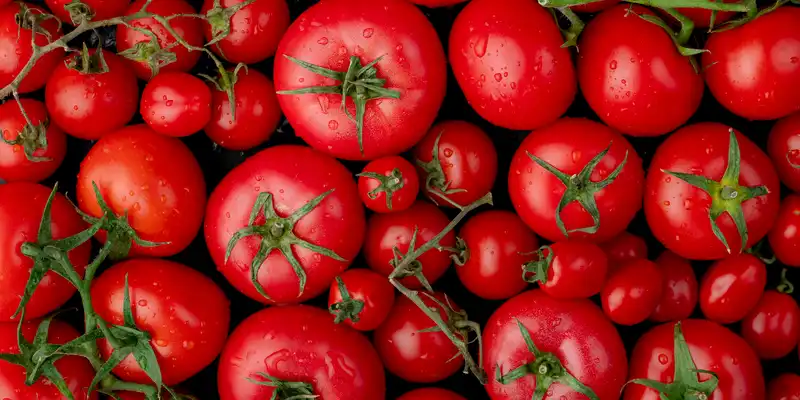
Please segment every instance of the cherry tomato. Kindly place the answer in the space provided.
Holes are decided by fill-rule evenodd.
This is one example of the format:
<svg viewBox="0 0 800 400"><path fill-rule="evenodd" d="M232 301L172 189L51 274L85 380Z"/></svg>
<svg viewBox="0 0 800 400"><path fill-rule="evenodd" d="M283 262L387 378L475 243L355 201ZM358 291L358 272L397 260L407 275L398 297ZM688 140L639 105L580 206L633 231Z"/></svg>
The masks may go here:
<svg viewBox="0 0 800 400"><path fill-rule="evenodd" d="M800 310L796 302L791 295L768 289L763 295L755 307L748 314L742 322L741 334L744 338L762 359L776 359L786 356L796 347L800 328Z"/></svg>
<svg viewBox="0 0 800 400"><path fill-rule="evenodd" d="M623 265L613 273L603 287L601 295L603 309L606 315L614 322L620 325L633 325L643 322L653 313L661 300L664 289L664 277L654 262L644 259L638 259Z"/></svg>
<svg viewBox="0 0 800 400"><path fill-rule="evenodd" d="M398 398L397 400L466 400L465 398L451 391L438 388L423 388L421 389L417 389L406 393Z"/></svg>
<svg viewBox="0 0 800 400"><path fill-rule="evenodd" d="M329 309L336 315L338 322L341 314L342 321L348 325L360 331L370 331L376 329L387 317L394 303L394 289L385 277L368 269L359 268L345 271L331 285L328 300ZM348 294L346 300L338 283L340 279Z"/></svg>
<svg viewBox="0 0 800 400"><path fill-rule="evenodd" d="M18 76L33 54L33 49L31 45L32 35L30 19L46 13L44 8L20 1L4 5L0 9L0 61L0 87L6 87ZM30 71L21 81L17 89L19 93L29 93L44 87L52 72L64 57L64 51L61 47L56 49L41 56ZM46 31L47 35L40 33L36 35L34 43L38 46L45 46L51 41L58 40L63 35L56 20L51 18L40 20L36 23L37 28ZM22 22L22 26L17 21L18 16Z"/></svg>
<svg viewBox="0 0 800 400"><path fill-rule="evenodd" d="M695 25L695 28L705 29L711 27L712 17L712 10L704 9L698 7L696 8L676 8L675 10L692 20ZM718 27L735 16L737 13L720 11L713 17L714 27ZM737 0L722 0L723 3L735 3ZM715 2L715 0L707 0L711 2Z"/></svg>
<svg viewBox="0 0 800 400"><path fill-rule="evenodd" d="M611 7L617 4L620 0L601 0L597 1L594 1L590 3L569 7L574 11L584 13L596 13L602 11Z"/></svg>
<svg viewBox="0 0 800 400"><path fill-rule="evenodd" d="M655 262L663 277L663 289L661 298L653 313L649 317L650 321L659 322L675 321L689 318L697 305L698 299L698 283L693 269L689 261L682 258L667 250L658 257Z"/></svg>
<svg viewBox="0 0 800 400"><path fill-rule="evenodd" d="M623 232L614 238L599 245L608 257L609 272L628 262L638 259L647 259L648 255L647 245L642 237L627 232Z"/></svg>
<svg viewBox="0 0 800 400"><path fill-rule="evenodd" d="M794 373L784 373L770 381L767 387L767 400L796 400L800 399L800 376Z"/></svg>
<svg viewBox="0 0 800 400"><path fill-rule="evenodd" d="M563 241L552 244L545 251L547 258L539 261L543 263L541 271L546 274L546 279L540 280L539 286L544 292L552 297L560 299L570 299L587 298L599 293L603 287L607 276L608 266L608 258L599 246L591 243L579 241ZM548 266L548 259L553 257ZM538 272L535 279L539 279Z"/></svg>
<svg viewBox="0 0 800 400"><path fill-rule="evenodd" d="M706 318L724 324L736 322L744 318L757 305L766 285L766 268L763 262L753 255L747 254L731 255L714 263L705 274L701 282L699 296L701 309Z"/></svg>
<svg viewBox="0 0 800 400"><path fill-rule="evenodd" d="M225 33L226 27L229 32L211 47L214 52L232 63L255 64L275 55L280 40L290 23L289 9L285 0L258 0L238 9L231 17L222 12L215 18L209 18L208 23L203 25L205 38L208 43L217 36ZM215 0L204 0L201 12L206 15L213 10L230 10L238 6L246 0L225 0L219 1L219 8L215 8Z"/></svg>
<svg viewBox="0 0 800 400"><path fill-rule="evenodd" d="M175 137L181 137L193 134L203 129L211 119L211 110L212 98L211 91L202 80L190 74L182 72L164 72L151 79L144 88L140 103L140 112L146 124L157 133Z"/></svg>
<svg viewBox="0 0 800 400"><path fill-rule="evenodd" d="M51 176L59 167L65 158L67 149L66 136L57 126L50 124L44 104L39 101L31 99L21 99L21 105L30 119L31 125L28 124L20 109L20 105L13 100L0 104L0 135L2 139L0 143L0 179L9 182L25 181L30 182L39 182Z"/></svg>
<svg viewBox="0 0 800 400"><path fill-rule="evenodd" d="M402 211L408 209L415 201L419 192L419 180L418 175L413 165L402 157L396 156L390 156L377 159L368 163L359 175L358 182L359 193L364 204L371 210L378 213L385 213Z"/></svg>
<svg viewBox="0 0 800 400"><path fill-rule="evenodd" d="M122 16L130 4L130 0L81 0L82 3L88 7L92 15L91 20L96 21ZM72 25L76 25L72 18L71 14L65 6L69 5L73 1L69 0L45 0L46 4L52 13L62 22L67 23Z"/></svg>
<svg viewBox="0 0 800 400"><path fill-rule="evenodd" d="M770 158L782 182L787 186L796 192L800 190L800 156L800 113L796 113L780 120L774 125L769 135L767 147Z"/></svg>
<svg viewBox="0 0 800 400"><path fill-rule="evenodd" d="M768 236L770 245L777 259L782 263L788 266L795 267L800 267L800 230L800 195L792 194L783 199L778 216L774 225L771 229Z"/></svg>

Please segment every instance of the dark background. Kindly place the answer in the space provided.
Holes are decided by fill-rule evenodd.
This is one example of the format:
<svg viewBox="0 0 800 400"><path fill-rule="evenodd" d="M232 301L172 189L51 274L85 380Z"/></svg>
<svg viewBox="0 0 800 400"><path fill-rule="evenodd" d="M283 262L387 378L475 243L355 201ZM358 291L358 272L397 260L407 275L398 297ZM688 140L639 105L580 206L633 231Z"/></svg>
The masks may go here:
<svg viewBox="0 0 800 400"><path fill-rule="evenodd" d="M493 140L499 155L499 171L494 190L495 208L513 210L507 192L507 172L513 153L528 132L507 130L493 126L480 118L467 103L450 70L447 95L439 115L439 120L462 119L476 124L485 130ZM209 194L230 170L263 148L279 144L304 142L294 136L291 126L284 120L278 130L268 142L256 149L242 153L218 149L202 132L183 139L198 159L204 172ZM231 302L232 314L231 329L263 306L236 291L216 269L209 255L201 232L189 248L180 254L171 258L201 271L213 279L226 293ZM720 106L707 91L702 105L690 122L713 121L724 123L742 132L764 148L768 134L773 122L751 122L735 116ZM492 312L503 302L482 300L466 291L460 284L453 268L433 287L445 292L467 311L471 319L484 326ZM70 138L68 156L55 176L44 183L50 185L58 181L63 192L70 196L75 186L80 163L93 143ZM181 388L203 399L217 399L216 362L183 384ZM458 373L436 385L458 392L469 399L488 399L484 390L474 377ZM465 4L448 8L422 10L436 28L446 51L449 31L455 18ZM794 351L782 360L764 362L764 372L767 380L786 371L800 372L798 353ZM641 211L628 230L647 239L651 260L664 249L650 233ZM656 148L665 137L639 139L629 137L647 167ZM393 399L410 390L424 386L405 382L387 373L387 399ZM632 327L617 327L630 353L638 337L654 325L648 322ZM579 94L566 115L599 120ZM113 28L88 35L83 38L94 44L100 38L106 47L114 48ZM319 0L288 0L293 19ZM769 275L768 288L776 286L782 266L777 263L768 267ZM214 74L210 61L204 57L194 71ZM272 58L254 67L272 77ZM67 316L76 327L82 327L82 314L74 311ZM710 263L693 262L699 280ZM365 163L344 162L355 173L360 172ZM309 303L326 308L327 293ZM790 270L788 276L800 284L800 271ZM353 262L354 269L366 267L362 257ZM697 32L694 39L701 46L705 33ZM199 10L202 0L188 0ZM68 305L79 308L80 303L74 299ZM782 194L789 193L789 189L782 187ZM142 122L138 114L133 123ZM694 316L702 317L698 308ZM738 332L738 326L734 325L731 329Z"/></svg>

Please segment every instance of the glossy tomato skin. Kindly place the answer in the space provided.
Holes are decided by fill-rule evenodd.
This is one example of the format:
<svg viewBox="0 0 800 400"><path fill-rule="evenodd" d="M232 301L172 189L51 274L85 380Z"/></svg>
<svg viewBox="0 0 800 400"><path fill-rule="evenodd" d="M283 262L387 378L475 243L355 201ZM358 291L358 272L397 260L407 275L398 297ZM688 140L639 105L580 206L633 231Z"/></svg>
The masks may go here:
<svg viewBox="0 0 800 400"><path fill-rule="evenodd" d="M52 121L70 135L84 140L95 140L122 127L130 121L134 115L137 107L138 87L136 76L123 59L110 51L103 51L102 57L108 68L108 72L84 74L77 70L67 67L66 63L76 61L76 54L67 56L63 63L58 64L50 77L45 90L45 101ZM88 54L94 55L97 50L91 49Z"/></svg>
<svg viewBox="0 0 800 400"><path fill-rule="evenodd" d="M437 388L423 388L421 389L417 389L406 393L398 398L397 400L465 400L465 398L449 390Z"/></svg>
<svg viewBox="0 0 800 400"><path fill-rule="evenodd" d="M574 11L584 13L596 13L602 11L611 7L619 3L619 0L600 0L589 3L570 7Z"/></svg>
<svg viewBox="0 0 800 400"><path fill-rule="evenodd" d="M796 192L800 191L800 168L796 168L792 165L800 165L800 113L795 113L778 121L773 127L769 135L767 147L768 153L774 165L781 180L781 182Z"/></svg>
<svg viewBox="0 0 800 400"><path fill-rule="evenodd" d="M529 284L522 279L522 265L534 258L533 252L538 248L538 239L515 213L502 210L490 210L476 214L460 227L458 235L466 244L468 257L464 265L455 266L460 281L470 292L484 299L495 300L507 299L523 291Z"/></svg>
<svg viewBox="0 0 800 400"><path fill-rule="evenodd" d="M21 99L22 106L33 124L37 125L45 123L47 127L45 134L48 146L44 149L40 148L33 153L34 157L50 158L49 160L36 162L29 160L25 154L23 144L10 145L0 141L0 179L9 182L39 182L51 176L63 162L67 149L66 136L59 128L48 121L48 115L44 104L39 101L31 99ZM0 105L0 133L7 141L15 141L28 124L16 101L8 101Z"/></svg>
<svg viewBox="0 0 800 400"><path fill-rule="evenodd" d="M366 207L375 212L382 213L399 212L407 209L413 205L419 192L420 182L416 169L410 162L399 156L388 156L371 161L363 168L362 173L375 173L390 177L396 168L402 176L402 188L393 191L391 199L391 210L387 204L387 194L381 191L372 199L370 193L381 185L380 180L364 176L358 178L359 195Z"/></svg>
<svg viewBox="0 0 800 400"><path fill-rule="evenodd" d="M682 258L667 250L658 257L655 262L663 277L663 291L659 302L654 311L648 318L653 322L662 322L682 320L690 317L697 305L698 299L698 282L693 269L688 260Z"/></svg>
<svg viewBox="0 0 800 400"><path fill-rule="evenodd" d="M253 400L271 398L274 388L248 383L245 379L264 380L258 374L262 373L281 379L312 384L314 393L321 400L372 400L385 398L385 377L381 362L373 347L366 338L348 326L334 324L327 312L310 306L299 305L267 308L252 315L239 325L231 335L221 356L218 374L218 386L221 400Z"/></svg>
<svg viewBox="0 0 800 400"><path fill-rule="evenodd" d="M569 50L561 47L564 40L550 13L535 2L516 0L498 2L491 0L472 0L458 15L450 33L449 44L449 58L456 78L470 105L485 119L494 125L517 130L537 129L551 123L564 114L574 99L577 89L575 72Z"/></svg>
<svg viewBox="0 0 800 400"><path fill-rule="evenodd" d="M648 255L647 245L642 237L627 232L623 232L610 240L600 244L608 259L609 272L628 262L638 259L646 259Z"/></svg>
<svg viewBox="0 0 800 400"><path fill-rule="evenodd" d="M579 241L564 241L555 243L550 246L553 256L547 275L547 282L538 284L544 292L552 297L560 299L574 299L587 298L600 293L607 277L608 267L608 258L599 246L591 243Z"/></svg>
<svg viewBox="0 0 800 400"><path fill-rule="evenodd" d="M3 289L0 293L0 323L10 321L19 304L34 262L20 252L24 242L36 240L41 217L52 189L33 183L7 183L0 186L0 220L2 224L0 231L0 246L3 250L0 254L0 285ZM41 317L55 310L66 302L75 292L75 287L51 270L38 285L26 307L26 319ZM79 233L87 227L70 203L62 194L56 194L51 209L51 228L54 239L62 239ZM68 253L68 257L82 277L90 255L91 245L87 242Z"/></svg>
<svg viewBox="0 0 800 400"><path fill-rule="evenodd" d="M771 290L767 290L759 301L742 322L741 334L744 338L762 359L776 359L786 356L796 347L800 328L800 310L796 302L791 295Z"/></svg>
<svg viewBox="0 0 800 400"><path fill-rule="evenodd" d="M692 260L712 260L726 257L730 253L713 233L709 218L710 196L705 192L662 171L669 171L696 174L718 181L722 178L728 162L728 151L730 139L729 127L721 124L708 122L686 126L668 137L657 150L649 168L645 191L644 209L648 224L656 238L670 250L682 257ZM752 141L737 131L736 136L741 154L740 185L750 187L767 186L769 194L743 202L742 207L748 230L748 240L745 248L751 247L766 235L775 220L778 212L780 193L778 177L767 156ZM717 222L732 251L737 253L742 247L740 236L731 217L726 213L717 218Z"/></svg>
<svg viewBox="0 0 800 400"><path fill-rule="evenodd" d="M86 0L81 2L88 6L93 14L92 21L104 20L116 17L122 16L130 4L130 0ZM44 0L50 10L61 22L75 25L72 20L70 14L65 8L72 0Z"/></svg>
<svg viewBox="0 0 800 400"><path fill-rule="evenodd" d="M709 28L711 23L712 11L710 10L699 8L676 8L676 10L693 21L695 28ZM714 27L718 27L736 15L736 13L719 11L715 14L714 21ZM737 0L722 0L723 3L733 3ZM713 2L715 0L708 0Z"/></svg>
<svg viewBox="0 0 800 400"><path fill-rule="evenodd" d="M345 320L344 323L360 331L370 331L376 329L388 316L394 303L394 288L385 277L368 269L360 268L347 270L339 276L343 282L351 298L364 302L364 308L358 315L360 321L354 322L350 319ZM328 299L328 306L342 301L342 296L336 281L331 283Z"/></svg>
<svg viewBox="0 0 800 400"><path fill-rule="evenodd" d="M623 344L616 330L597 306L585 299L568 301L555 299L538 290L530 290L517 295L499 307L490 318L484 331L484 353L483 366L486 371L493 375L498 367L503 373L535 360L524 341L517 323L518 319L528 330L539 351L554 353L572 375L595 392L601 400L617 399L627 374L627 361ZM528 375L515 381L504 385L491 378L485 387L492 400L515 400L532 398L536 383L534 375ZM568 399L577 400L586 398L565 385L555 383L549 387L544 400Z"/></svg>
<svg viewBox="0 0 800 400"><path fill-rule="evenodd" d="M230 18L230 33L211 47L214 52L232 63L253 64L264 60L274 55L280 40L290 23L289 9L285 0L259 0L242 8ZM206 42L210 42L213 38L212 25L205 22L203 26L203 31ZM246 0L220 0L220 6L225 8L234 7ZM214 0L205 0L200 13L205 14L214 7Z"/></svg>
<svg viewBox="0 0 800 400"><path fill-rule="evenodd" d="M771 380L767 387L767 400L796 400L800 398L800 376L794 373L785 373Z"/></svg>
<svg viewBox="0 0 800 400"><path fill-rule="evenodd" d="M800 230L800 195L792 194L783 199L778 216L774 225L768 235L770 246L778 260L785 265L793 267L800 267L800 236L797 235Z"/></svg>
<svg viewBox="0 0 800 400"><path fill-rule="evenodd" d="M78 204L85 213L100 218L102 214L91 182L96 182L105 201L117 216L127 213L129 223L142 239L166 244L154 247L141 247L134 243L130 255L161 257L173 255L185 249L196 236L202 223L206 192L204 178L197 161L187 147L177 139L156 134L145 125L140 124L126 127L105 136L95 144L82 162L78 177L77 196ZM106 231L101 231L96 235L101 242L106 241Z"/></svg>
<svg viewBox="0 0 800 400"><path fill-rule="evenodd" d="M601 297L603 310L612 321L620 325L633 325L643 322L654 312L661 299L664 288L662 274L654 262L644 259L640 259L629 262L617 269L609 278L602 289Z"/></svg>
<svg viewBox="0 0 800 400"><path fill-rule="evenodd" d="M800 93L793 88L800 87L800 32L795 28L800 22L800 9L793 7L782 7L736 28L711 34L706 44L707 53L703 53L702 62L705 78L711 92L719 103L735 114L750 120L768 120L781 118L800 110Z"/></svg>
<svg viewBox="0 0 800 400"><path fill-rule="evenodd" d="M759 361L755 353L743 339L726 328L714 322L703 320L690 319L682 321L682 331L697 369L712 371L718 375L719 384L708 400L740 400L763 399L765 395L764 379ZM650 379L665 383L674 381L674 341L673 337L674 323L665 323L654 328L639 338L631 355L629 379ZM655 390L639 385L632 384L627 387L623 400L659 400L659 395Z"/></svg>
<svg viewBox="0 0 800 400"><path fill-rule="evenodd" d="M685 123L699 107L704 88L702 77L693 68L689 59L679 53L668 33L660 27L641 18L640 15L652 15L652 11L640 6L618 5L602 13L592 20L581 35L578 74L581 90L590 106L604 122L613 128L632 136L658 136L672 131Z"/></svg>
<svg viewBox="0 0 800 400"><path fill-rule="evenodd" d="M565 118L532 133L525 138L513 157L509 172L509 194L515 209L526 224L540 236L552 241L559 241L565 239L557 225L555 217L557 206L565 190L564 184L554 176L531 159L527 153L535 155L568 175L577 174L598 154L610 146L610 150L594 170L590 178L594 183L603 180L621 164L627 152L627 162L614 182L594 195L600 215L600 226L597 233L571 232L569 238L601 243L622 233L641 207L642 189L644 178L641 159L631 145L623 136L599 123L583 119ZM572 202L562 210L561 217L568 230L590 227L594 224L591 216L576 202Z"/></svg>
<svg viewBox="0 0 800 400"><path fill-rule="evenodd" d="M767 277L766 267L763 262L753 255L745 253L728 257L714 263L704 275L701 282L699 296L700 306L707 319L724 324L736 322L742 319L756 306L764 291Z"/></svg>
<svg viewBox="0 0 800 400"><path fill-rule="evenodd" d="M229 173L216 188L209 199L205 222L205 238L212 257L219 271L241 292L255 300L264 303L270 302L258 292L250 279L250 267L259 247L260 237L252 236L240 240L225 263L226 248L234 233L247 226L250 214L260 193L272 193L276 212L282 217L287 217L313 199L331 189L335 189L315 208L295 224L293 231L298 238L331 250L346 261L338 261L295 245L292 250L308 277L304 292L299 296L299 280L285 257L278 251L273 251L262 265L257 279L274 303L296 303L315 297L328 289L334 278L346 269L359 252L364 239L365 219L355 183L350 172L336 160L307 147L286 145L271 147L252 156ZM263 213L256 222L263 223Z"/></svg>
<svg viewBox="0 0 800 400"><path fill-rule="evenodd" d="M0 57L3 61L0 65L0 87L4 87L11 83L19 74L30 59L33 52L31 45L32 33L30 29L20 27L16 21L16 16L20 13L22 4L32 12L39 14L47 13L43 8L24 2L14 2L0 7ZM63 48L58 48L41 56L27 75L22 80L18 88L18 93L28 93L39 89L44 86L52 72L64 56ZM35 40L36 46L45 46L51 41L57 40L63 35L56 20L48 19L40 22L38 26L46 30L49 35L37 34Z"/></svg>
<svg viewBox="0 0 800 400"><path fill-rule="evenodd" d="M390 263L394 258L393 248L397 247L401 254L407 254L416 227L418 231L416 245L417 249L430 240L445 228L450 222L446 215L433 204L420 200L404 211L388 214L374 214L368 219L364 249L364 254L368 267L385 276L389 277L394 268ZM417 260L422 264L423 272L428 281L432 284L440 278L451 264L450 252L433 249L422 254ZM455 235L451 230L441 239L440 245L446 248L455 246ZM422 287L417 277L408 277L400 280L406 287L417 289Z"/></svg>
<svg viewBox="0 0 800 400"><path fill-rule="evenodd" d="M230 303L220 288L205 275L187 266L171 261L156 259L133 259L114 265L93 282L91 292L93 306L98 315L106 321L118 325L123 325L123 304L126 276L129 287L131 307L137 327L151 335L150 343L156 354L165 385L174 385L187 379L208 366L220 353L227 336L230 317ZM145 383L152 382L139 366L133 356L129 354L113 372L116 376L126 381ZM104 340L99 342L101 353L104 359L108 358L114 348Z"/></svg>
<svg viewBox="0 0 800 400"><path fill-rule="evenodd" d="M398 154L409 149L423 137L435 119L444 97L446 85L446 62L441 43L434 29L419 9L405 0L335 0L321 2L311 7L289 27L278 48L274 76L276 89L282 91L335 84L333 80L310 72L282 56L286 55L333 70L343 72L347 70L351 56L358 56L363 66L383 56L376 66L377 77L386 80L385 88L400 91L400 99L383 98L367 101L363 129L363 155L359 148L356 125L340 107L342 95L280 95L278 99L282 109L299 137L316 149L341 159L356 160L370 160L385 156ZM347 99L348 115L355 115L355 106L351 99Z"/></svg>
<svg viewBox="0 0 800 400"><path fill-rule="evenodd" d="M182 137L190 135L203 129L211 119L211 111L212 97L210 88L199 78L185 72L162 72L148 82L143 91L140 103L140 112L146 124L157 133L175 137Z"/></svg>

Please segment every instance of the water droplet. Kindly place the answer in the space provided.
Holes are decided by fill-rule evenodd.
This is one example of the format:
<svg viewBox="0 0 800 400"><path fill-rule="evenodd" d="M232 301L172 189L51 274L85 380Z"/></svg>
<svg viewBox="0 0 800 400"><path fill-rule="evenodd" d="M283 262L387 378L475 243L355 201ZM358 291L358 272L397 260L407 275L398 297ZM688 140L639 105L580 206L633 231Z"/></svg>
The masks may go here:
<svg viewBox="0 0 800 400"><path fill-rule="evenodd" d="M132 205L132 209L135 211L140 211L141 207L139 203L137 202Z"/></svg>
<svg viewBox="0 0 800 400"><path fill-rule="evenodd" d="M664 201L663 204L665 206L670 206L671 202L670 204L670 201Z"/></svg>
<svg viewBox="0 0 800 400"><path fill-rule="evenodd" d="M143 299L137 302L138 306L142 307L146 307L148 304L147 300Z"/></svg>
<svg viewBox="0 0 800 400"><path fill-rule="evenodd" d="M512 82L510 85L510 86L512 90L516 89L517 85L515 82Z"/></svg>
<svg viewBox="0 0 800 400"><path fill-rule="evenodd" d="M488 43L488 35L481 35L477 40L474 45L473 49L474 53L477 57L482 58L486 54Z"/></svg>
<svg viewBox="0 0 800 400"><path fill-rule="evenodd" d="M168 343L166 340L162 339L157 339L155 342L155 344L159 347L165 347L169 344Z"/></svg>
<svg viewBox="0 0 800 400"><path fill-rule="evenodd" d="M182 343L182 347L187 350L189 350L193 348L194 346L194 342L190 341L183 341Z"/></svg>
<svg viewBox="0 0 800 400"><path fill-rule="evenodd" d="M449 148L448 148L443 151L445 157L451 157L453 154L453 150Z"/></svg>
<svg viewBox="0 0 800 400"><path fill-rule="evenodd" d="M395 49L397 50L395 51L399 51L398 52L403 50L403 46L402 44L398 44Z"/></svg>
<svg viewBox="0 0 800 400"><path fill-rule="evenodd" d="M665 179L665 183L670 183L671 181L672 180L670 176L667 176Z"/></svg>
<svg viewBox="0 0 800 400"><path fill-rule="evenodd" d="M501 81L503 77L502 74L498 73L495 73L494 75L494 79L498 82L500 82Z"/></svg>
<svg viewBox="0 0 800 400"><path fill-rule="evenodd" d="M627 83L626 79L622 79L621 82L621 84L626 85Z"/></svg>
<svg viewBox="0 0 800 400"><path fill-rule="evenodd" d="M658 360L662 365L666 365L669 361L669 357L665 354L661 354L658 356Z"/></svg>
<svg viewBox="0 0 800 400"><path fill-rule="evenodd" d="M329 41L327 37L320 37L322 38L318 39L317 43L321 45L326 45L330 42Z"/></svg>
<svg viewBox="0 0 800 400"><path fill-rule="evenodd" d="M165 104L167 105L165 106L169 106L168 107L173 105L174 103L174 101L172 100L167 100Z"/></svg>
<svg viewBox="0 0 800 400"><path fill-rule="evenodd" d="M796 63L800 62L800 58L795 56L796 57L791 57L790 60L792 64L796 64Z"/></svg>
<svg viewBox="0 0 800 400"><path fill-rule="evenodd" d="M335 130L337 129L339 125L337 121L335 120L330 120L328 124L329 129L331 130Z"/></svg>
<svg viewBox="0 0 800 400"><path fill-rule="evenodd" d="M576 163L579 161L580 161L582 154L580 150L574 150L571 154L572 161Z"/></svg>
<svg viewBox="0 0 800 400"><path fill-rule="evenodd" d="M693 203L691 199L685 199L684 202L684 208L687 210L691 210Z"/></svg>
<svg viewBox="0 0 800 400"><path fill-rule="evenodd" d="M610 62L609 67L610 69L615 70L616 70L617 66L617 62L618 61L614 60Z"/></svg>
<svg viewBox="0 0 800 400"><path fill-rule="evenodd" d="M374 29L372 28L367 28L362 31L362 35L364 38L368 38L372 37L374 33Z"/></svg>

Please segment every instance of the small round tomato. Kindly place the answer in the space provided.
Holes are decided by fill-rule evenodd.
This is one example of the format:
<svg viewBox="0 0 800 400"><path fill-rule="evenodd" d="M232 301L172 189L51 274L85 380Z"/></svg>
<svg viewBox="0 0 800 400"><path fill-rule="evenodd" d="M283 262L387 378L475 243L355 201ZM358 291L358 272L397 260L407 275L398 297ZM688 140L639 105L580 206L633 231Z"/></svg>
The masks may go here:
<svg viewBox="0 0 800 400"><path fill-rule="evenodd" d="M514 212L499 210L490 210L479 213L468 220L459 230L458 237L463 248L456 271L461 282L469 291L484 299L497 300L509 298L523 291L529 285L522 278L522 266L533 258L538 245L538 239Z"/></svg>
<svg viewBox="0 0 800 400"><path fill-rule="evenodd" d="M648 249L645 240L639 236L627 232L623 232L611 240L599 244L608 258L609 272L628 262L638 259L647 259L648 255Z"/></svg>
<svg viewBox="0 0 800 400"><path fill-rule="evenodd" d="M800 396L800 376L794 373L784 373L770 381L767 387L767 400L797 400Z"/></svg>
<svg viewBox="0 0 800 400"><path fill-rule="evenodd" d="M385 277L368 269L359 268L345 271L331 284L328 300L329 311L335 316L336 323L343 322L360 331L370 331L376 329L387 317L394 303L394 288Z"/></svg>
<svg viewBox="0 0 800 400"><path fill-rule="evenodd" d="M756 257L750 254L739 254L730 256L714 263L705 274L701 282L699 296L701 309L706 318L713 321L725 324L736 322L744 318L757 305L766 285L767 274L765 264Z"/></svg>
<svg viewBox="0 0 800 400"><path fill-rule="evenodd" d="M41 19L37 17L46 14L46 10L31 4L20 1L11 3L0 7L0 60L0 87L4 87L10 84L20 73L30 59L33 53L31 42L33 38L36 46L44 46L53 41L60 39L62 35L58 21L54 19ZM21 81L17 89L19 93L29 93L44 87L52 72L64 57L64 49L59 47L39 57L33 67ZM41 31L32 38L31 19L37 19L36 27ZM45 35L41 30L47 31Z"/></svg>
<svg viewBox="0 0 800 400"><path fill-rule="evenodd" d="M371 210L378 213L385 213L402 211L408 209L416 200L419 190L419 179L416 170L412 164L400 156L390 156L377 159L367 164L358 176L358 183L359 193L364 204Z"/></svg>
<svg viewBox="0 0 800 400"><path fill-rule="evenodd" d="M206 41L210 42L220 36L225 35L210 47L216 54L221 56L231 63L255 64L275 55L279 42L290 23L290 15L286 0L258 0L241 7L245 0L223 0L216 6L217 0L204 0L201 13L208 17L208 22L203 25L203 31Z"/></svg>
<svg viewBox="0 0 800 400"><path fill-rule="evenodd" d="M780 120L773 126L768 138L767 150L781 180L784 184L796 192L800 190L800 113L796 113Z"/></svg>
<svg viewBox="0 0 800 400"><path fill-rule="evenodd" d="M785 265L793 267L800 267L800 195L792 194L783 199L778 216L774 225L771 229L768 237L771 249L778 260Z"/></svg>
<svg viewBox="0 0 800 400"><path fill-rule="evenodd" d="M398 398L396 400L466 400L465 398L449 390L437 388L423 388L421 389L417 389L406 393Z"/></svg>
<svg viewBox="0 0 800 400"><path fill-rule="evenodd" d="M539 260L534 261L526 266L526 272L535 274L531 281L539 281L540 288L546 293L552 297L560 299L570 299L587 298L599 293L603 287L607 277L608 267L608 258L600 247L592 243L579 241L561 241L545 247Z"/></svg>
<svg viewBox="0 0 800 400"><path fill-rule="evenodd" d="M776 359L786 356L796 347L800 328L800 310L792 295L771 290L767 290L757 304L744 319L742 323L741 333L744 338L762 359Z"/></svg>
<svg viewBox="0 0 800 400"><path fill-rule="evenodd" d="M492 189L497 173L497 154L491 139L478 126L462 121L446 121L434 125L420 143L414 147L413 155L416 160L419 172L420 186L424 188L426 195L436 203L443 206L454 207L454 203L462 206L466 206L479 199Z"/></svg>
<svg viewBox="0 0 800 400"><path fill-rule="evenodd" d="M39 101L31 99L21 99L20 103L13 101L7 101L0 105L0 178L7 182L39 182L51 176L59 167L65 158L67 149L66 136L57 126L51 124L44 104ZM20 109L20 104L30 119L31 124L28 124Z"/></svg>
<svg viewBox="0 0 800 400"><path fill-rule="evenodd" d="M130 3L130 0L81 0L81 3L87 6L91 14L91 21L99 21L121 16L124 14ZM73 13L69 11L69 5L73 0L45 0L45 2L53 14L62 22L68 23L72 25L77 25L72 17Z"/></svg>
<svg viewBox="0 0 800 400"><path fill-rule="evenodd" d="M140 112L146 124L157 133L175 137L181 137L193 134L203 129L211 119L211 110L212 98L211 91L202 80L190 74L183 72L163 72L149 81L143 90L140 105Z"/></svg>
<svg viewBox="0 0 800 400"><path fill-rule="evenodd" d="M106 271L92 283L91 291L92 303L95 312L104 320L117 325L124 324L123 314L125 287L127 281L132 312L137 327L151 335L150 343L155 352L165 385L173 385L181 382L196 374L214 361L221 351L227 336L230 317L230 303L220 288L210 279L198 271L178 263L157 259L140 259L121 262ZM139 366L133 355L129 355L112 371L116 376L126 381L150 383L150 379ZM101 340L99 344L103 358L107 359L114 349L107 341Z"/></svg>
<svg viewBox="0 0 800 400"><path fill-rule="evenodd" d="M664 287L662 274L656 264L646 259L638 259L630 262L617 269L609 278L602 289L601 297L603 310L612 321L620 325L634 325L642 322L652 314L661 300Z"/></svg>
<svg viewBox="0 0 800 400"><path fill-rule="evenodd" d="M675 10L692 20L696 27L701 29L708 28L712 25L712 10L705 9L697 7L692 7L690 8L676 8ZM736 13L732 12L718 11L713 17L713 26L718 27L736 15ZM738 0L722 0L723 3L734 3ZM710 2L716 2L716 0L707 0Z"/></svg>
<svg viewBox="0 0 800 400"><path fill-rule="evenodd" d="M621 0L598 0L600 1L595 1L585 4L578 5L569 7L574 11L584 13L596 13L607 9L617 4Z"/></svg>
<svg viewBox="0 0 800 400"><path fill-rule="evenodd" d="M659 302L654 311L649 317L650 321L659 322L675 321L689 318L697 305L698 299L698 283L693 269L689 261L678 256L667 250L658 257L655 262L663 277L663 291Z"/></svg>

